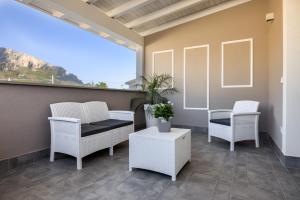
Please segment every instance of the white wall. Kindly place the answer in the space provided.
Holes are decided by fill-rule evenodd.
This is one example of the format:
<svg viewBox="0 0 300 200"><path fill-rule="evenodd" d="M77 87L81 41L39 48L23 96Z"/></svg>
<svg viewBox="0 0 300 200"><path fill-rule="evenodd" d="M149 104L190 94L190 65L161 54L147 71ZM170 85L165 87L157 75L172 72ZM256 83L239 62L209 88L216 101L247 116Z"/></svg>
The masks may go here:
<svg viewBox="0 0 300 200"><path fill-rule="evenodd" d="M284 37L284 78L285 78L283 96L284 96L283 105L283 126L284 130L283 143L283 153L288 156L300 157L300 90L300 11L300 0L283 0Z"/></svg>

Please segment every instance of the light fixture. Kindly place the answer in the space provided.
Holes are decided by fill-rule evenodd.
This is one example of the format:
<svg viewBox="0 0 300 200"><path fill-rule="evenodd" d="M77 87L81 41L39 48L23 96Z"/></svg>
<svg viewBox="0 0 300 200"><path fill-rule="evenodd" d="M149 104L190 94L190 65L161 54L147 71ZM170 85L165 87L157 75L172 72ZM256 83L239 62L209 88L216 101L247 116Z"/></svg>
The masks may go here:
<svg viewBox="0 0 300 200"><path fill-rule="evenodd" d="M274 21L275 18L274 13L267 13L265 18L266 22L270 22Z"/></svg>
<svg viewBox="0 0 300 200"><path fill-rule="evenodd" d="M62 18L60 17L64 16L64 13L54 10L52 13L53 16L58 18Z"/></svg>
<svg viewBox="0 0 300 200"><path fill-rule="evenodd" d="M117 39L116 42L117 43L121 45L124 45L126 42L122 40Z"/></svg>
<svg viewBox="0 0 300 200"><path fill-rule="evenodd" d="M105 38L107 38L111 36L107 33L103 32L99 32L99 35Z"/></svg>
<svg viewBox="0 0 300 200"><path fill-rule="evenodd" d="M82 29L86 29L90 28L90 25L83 23L79 23L79 27L84 28Z"/></svg>

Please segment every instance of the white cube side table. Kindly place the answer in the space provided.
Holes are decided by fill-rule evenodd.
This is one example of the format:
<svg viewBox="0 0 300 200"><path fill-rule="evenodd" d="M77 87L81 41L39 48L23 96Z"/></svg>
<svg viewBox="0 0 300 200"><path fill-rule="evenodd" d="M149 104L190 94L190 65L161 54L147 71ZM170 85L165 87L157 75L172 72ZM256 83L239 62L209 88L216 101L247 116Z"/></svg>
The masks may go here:
<svg viewBox="0 0 300 200"><path fill-rule="evenodd" d="M187 162L191 160L191 129L186 129L172 128L170 133L160 133L156 127L152 127L133 133L129 135L129 170L132 171L132 168L137 168L150 170L158 172L172 176L172 180L176 182L176 176L178 173Z"/></svg>

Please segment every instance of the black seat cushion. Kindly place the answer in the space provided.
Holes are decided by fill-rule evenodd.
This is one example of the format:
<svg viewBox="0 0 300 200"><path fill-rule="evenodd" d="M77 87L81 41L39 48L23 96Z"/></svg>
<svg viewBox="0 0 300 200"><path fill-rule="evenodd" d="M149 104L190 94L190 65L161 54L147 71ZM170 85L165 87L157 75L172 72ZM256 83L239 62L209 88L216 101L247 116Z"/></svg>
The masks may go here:
<svg viewBox="0 0 300 200"><path fill-rule="evenodd" d="M108 126L93 125L89 124L81 124L81 137L84 137L100 133L108 131L112 129L114 129Z"/></svg>
<svg viewBox="0 0 300 200"><path fill-rule="evenodd" d="M100 133L108 131L114 129L133 124L133 122L131 121L120 120L114 119L109 119L107 120L100 121L96 122L93 122L89 124L82 124L81 127L81 137L84 137Z"/></svg>
<svg viewBox="0 0 300 200"><path fill-rule="evenodd" d="M229 126L231 126L231 123L230 118L223 118L221 119L211 119L210 122L213 123L224 125Z"/></svg>
<svg viewBox="0 0 300 200"><path fill-rule="evenodd" d="M127 126L133 124L133 122L131 121L120 120L114 119L109 119L105 120L96 122L89 123L92 125L107 126L111 127L113 129L122 127Z"/></svg>

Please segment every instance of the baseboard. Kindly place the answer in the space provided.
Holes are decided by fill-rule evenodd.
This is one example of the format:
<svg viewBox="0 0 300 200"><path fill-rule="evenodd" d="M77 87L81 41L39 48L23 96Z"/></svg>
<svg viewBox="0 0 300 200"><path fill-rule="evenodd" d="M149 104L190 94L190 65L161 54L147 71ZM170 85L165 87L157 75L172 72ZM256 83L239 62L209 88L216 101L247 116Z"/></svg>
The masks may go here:
<svg viewBox="0 0 300 200"><path fill-rule="evenodd" d="M4 175L10 170L26 164L32 164L38 160L39 160L43 158L51 156L50 155L50 150L49 148L34 152L19 156L3 160L0 161L0 177ZM146 126L146 124L136 124L135 126L135 130L137 131L145 128Z"/></svg>
<svg viewBox="0 0 300 200"><path fill-rule="evenodd" d="M280 161L285 167L290 168L299 168L300 170L300 159L299 157L285 156L280 149L275 143L270 135L268 135L270 143L271 143L272 148L275 153L275 154Z"/></svg>
<svg viewBox="0 0 300 200"><path fill-rule="evenodd" d="M177 128L182 128L191 129L191 132L194 133L208 133L208 128L206 127L193 126L187 125L178 125L174 124L173 126L172 124L172 127Z"/></svg>
<svg viewBox="0 0 300 200"><path fill-rule="evenodd" d="M292 168L299 168L300 170L300 159L299 157L285 156L285 162L287 167Z"/></svg>
<svg viewBox="0 0 300 200"><path fill-rule="evenodd" d="M51 151L47 148L36 152L30 153L20 156L8 159L2 160L0 162L0 177L4 175L10 170L23 165L28 164L32 164L37 161L44 158L49 157ZM271 144L272 149L274 150L275 154L279 159L284 166L290 168L300 168L300 158L297 157L285 156L277 146L271 137L267 133L262 135L267 135ZM207 127L203 127L184 125L177 125L175 124L171 127L178 128L184 128L191 129L192 134L193 133L207 133L208 131ZM139 125L135 125L135 131L140 130L146 128L145 124L137 124Z"/></svg>
<svg viewBox="0 0 300 200"><path fill-rule="evenodd" d="M0 177L6 173L10 170L20 166L22 166L26 164L32 164L37 161L43 158L48 157L49 157L50 153L50 152L49 148L34 152L19 156L3 160L0 161Z"/></svg>

